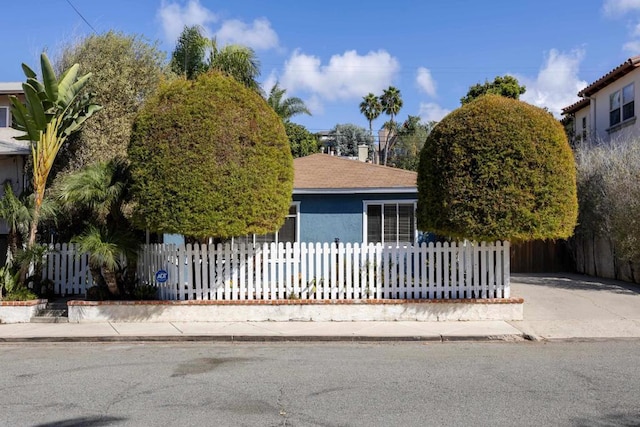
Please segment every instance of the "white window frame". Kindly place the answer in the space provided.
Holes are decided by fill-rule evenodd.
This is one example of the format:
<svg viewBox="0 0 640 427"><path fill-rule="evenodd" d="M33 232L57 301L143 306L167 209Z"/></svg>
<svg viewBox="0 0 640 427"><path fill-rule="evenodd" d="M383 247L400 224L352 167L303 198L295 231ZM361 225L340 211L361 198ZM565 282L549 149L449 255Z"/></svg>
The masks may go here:
<svg viewBox="0 0 640 427"><path fill-rule="evenodd" d="M287 214L286 218L295 218L296 222L294 242L300 242L300 208L301 202L297 201L294 201L290 203L289 209L294 206L296 211L295 214ZM275 235L275 243L278 244L279 242L279 230L274 233ZM255 247L256 243L256 234L252 234L252 243ZM235 238L232 238L232 244L235 244Z"/></svg>
<svg viewBox="0 0 640 427"><path fill-rule="evenodd" d="M635 103L634 106L634 111L632 116L625 118L624 115L624 107L630 103L634 102L635 96L635 87L633 82L616 91L612 92L609 96L609 127L613 128L635 117ZM611 114L615 110L619 110L618 115L618 122L613 124L612 125ZM625 99L624 96L625 89L631 87L631 99ZM612 101L616 95L619 99L619 106L616 108L612 108Z"/></svg>
<svg viewBox="0 0 640 427"><path fill-rule="evenodd" d="M9 106L1 105L0 106L0 115L3 114L3 110L4 111L6 122L6 128L10 128L11 126L11 119L10 108Z"/></svg>
<svg viewBox="0 0 640 427"><path fill-rule="evenodd" d="M382 212L384 216L384 205L389 204L405 204L403 205L412 204L413 206L414 217L413 226L414 226L413 233L413 241L408 243L416 244L418 235L416 210L417 210L417 199L391 199L389 200L367 200L363 201L363 225L362 230L363 240L363 244L368 244L368 217L367 213L369 205L380 205L382 208ZM392 243L384 242L384 229L382 231L383 244L388 245L398 245L397 241ZM384 228L384 219L383 218L382 223Z"/></svg>

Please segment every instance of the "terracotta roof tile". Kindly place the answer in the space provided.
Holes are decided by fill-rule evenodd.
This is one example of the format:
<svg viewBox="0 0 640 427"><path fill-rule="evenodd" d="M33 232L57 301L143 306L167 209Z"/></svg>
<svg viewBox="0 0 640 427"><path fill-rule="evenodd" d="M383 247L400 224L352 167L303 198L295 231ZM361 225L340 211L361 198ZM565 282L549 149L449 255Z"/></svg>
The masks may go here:
<svg viewBox="0 0 640 427"><path fill-rule="evenodd" d="M380 188L389 189L396 188L400 189L417 188L417 173L401 169L372 164L326 154L314 154L309 156L294 159L294 190L329 189L343 190L348 189L371 189Z"/></svg>
<svg viewBox="0 0 640 427"><path fill-rule="evenodd" d="M635 56L630 58L594 82L589 85L578 93L578 96L583 97L587 97L593 94L632 71L636 68L640 66L640 56Z"/></svg>
<svg viewBox="0 0 640 427"><path fill-rule="evenodd" d="M588 98L583 98L571 105L562 109L562 114L565 115L574 113L590 105L590 99Z"/></svg>

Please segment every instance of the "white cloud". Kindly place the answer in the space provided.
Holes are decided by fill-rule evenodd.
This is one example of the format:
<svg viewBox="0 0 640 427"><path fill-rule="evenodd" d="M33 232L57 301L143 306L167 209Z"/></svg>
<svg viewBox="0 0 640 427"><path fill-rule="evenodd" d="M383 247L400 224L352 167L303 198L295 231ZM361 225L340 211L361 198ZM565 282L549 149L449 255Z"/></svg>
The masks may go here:
<svg viewBox="0 0 640 427"><path fill-rule="evenodd" d="M163 0L158 13L165 36L167 40L172 42L176 41L183 30L185 26L199 25L205 28L207 24L213 23L218 20L217 16L211 11L200 4L199 0L191 0L183 8L179 3L169 2Z"/></svg>
<svg viewBox="0 0 640 427"><path fill-rule="evenodd" d="M266 50L278 47L279 42L277 33L272 29L269 21L265 18L260 18L253 21L251 25L239 20L230 20L223 22L222 26L216 33L216 37L220 44L240 44L251 47L256 50Z"/></svg>
<svg viewBox="0 0 640 427"><path fill-rule="evenodd" d="M359 98L370 92L378 93L391 84L400 68L398 60L383 50L369 52L365 55L359 55L354 49L341 55L333 55L327 65L322 65L320 58L295 51L285 63L281 81L283 86L290 92L301 91L306 91L326 100L342 100Z"/></svg>
<svg viewBox="0 0 640 427"><path fill-rule="evenodd" d="M321 99L316 95L312 95L309 99L305 100L304 99L305 104L310 111L313 115L322 115L324 112L324 107Z"/></svg>
<svg viewBox="0 0 640 427"><path fill-rule="evenodd" d="M430 70L424 67L419 67L416 74L416 80L418 87L428 95L432 97L436 97L436 84L432 77Z"/></svg>
<svg viewBox="0 0 640 427"><path fill-rule="evenodd" d="M603 9L605 14L611 16L618 16L634 10L640 10L640 0L605 0L603 4Z"/></svg>
<svg viewBox="0 0 640 427"><path fill-rule="evenodd" d="M580 79L578 75L580 64L586 53L581 49L574 50L568 53L562 53L555 49L551 49L544 63L535 79L520 76L516 76L521 84L526 85L526 92L521 96L521 100L540 107L546 107L555 115L559 117L562 109L578 100L577 93L587 85L586 81Z"/></svg>
<svg viewBox="0 0 640 427"><path fill-rule="evenodd" d="M640 51L640 40L631 40L633 41L626 42L623 46L623 50L628 52L632 54L633 55L637 55Z"/></svg>
<svg viewBox="0 0 640 427"><path fill-rule="evenodd" d="M438 122L452 111L442 107L435 103L420 103L419 113L418 114L423 122L435 121Z"/></svg>
<svg viewBox="0 0 640 427"><path fill-rule="evenodd" d="M265 93L268 94L276 83L278 82L278 78L276 70L272 70L262 84L262 88Z"/></svg>

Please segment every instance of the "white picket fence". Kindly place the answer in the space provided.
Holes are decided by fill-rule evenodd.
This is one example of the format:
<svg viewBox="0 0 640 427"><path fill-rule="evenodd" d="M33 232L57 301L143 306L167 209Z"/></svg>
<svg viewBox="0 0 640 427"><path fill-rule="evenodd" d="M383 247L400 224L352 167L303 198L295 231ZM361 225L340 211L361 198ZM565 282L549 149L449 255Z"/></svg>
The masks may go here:
<svg viewBox="0 0 640 427"><path fill-rule="evenodd" d="M334 300L381 299L435 299L506 298L510 296L509 242L486 243L456 242L400 247L376 245L313 243L264 244L260 246L230 245L147 245L143 247L138 262L138 274L141 281L159 286L161 299L174 300L223 300L227 301L293 299ZM167 280L161 283L155 279L162 277Z"/></svg>
<svg viewBox="0 0 640 427"><path fill-rule="evenodd" d="M88 262L89 256L87 253L82 254L77 251L76 244L66 243L51 246L43 263L42 278L49 279L54 283L54 293L60 295L80 295L84 294L88 288L94 285Z"/></svg>

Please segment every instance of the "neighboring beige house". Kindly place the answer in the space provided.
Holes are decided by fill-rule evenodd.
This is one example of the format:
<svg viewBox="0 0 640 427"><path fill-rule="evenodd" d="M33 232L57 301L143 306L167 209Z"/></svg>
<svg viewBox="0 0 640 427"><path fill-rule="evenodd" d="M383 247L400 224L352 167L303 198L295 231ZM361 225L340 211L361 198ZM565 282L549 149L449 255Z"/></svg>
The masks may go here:
<svg viewBox="0 0 640 427"><path fill-rule="evenodd" d="M8 181L10 182L16 194L20 194L24 188L25 179L24 174L24 166L30 151L29 143L25 141L20 141L15 139L23 133L11 128L11 116L9 95L16 95L24 101L24 98L21 83L11 83L0 82L0 197L4 197L4 183ZM0 220L0 265L3 265L5 260L8 230L4 221Z"/></svg>
<svg viewBox="0 0 640 427"><path fill-rule="evenodd" d="M589 85L578 93L580 100L562 110L562 115L573 118L573 129L575 141L579 142L586 140L606 141L631 136L640 136L640 123L636 122L635 99L640 96L640 55L630 58Z"/></svg>

